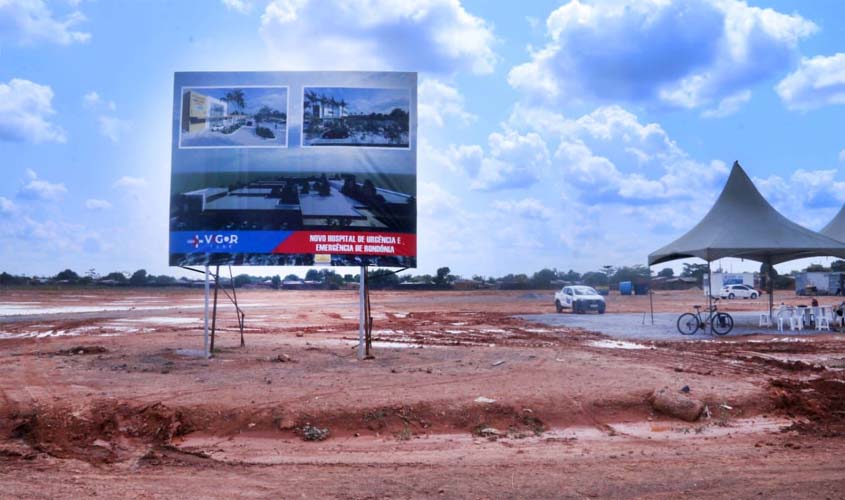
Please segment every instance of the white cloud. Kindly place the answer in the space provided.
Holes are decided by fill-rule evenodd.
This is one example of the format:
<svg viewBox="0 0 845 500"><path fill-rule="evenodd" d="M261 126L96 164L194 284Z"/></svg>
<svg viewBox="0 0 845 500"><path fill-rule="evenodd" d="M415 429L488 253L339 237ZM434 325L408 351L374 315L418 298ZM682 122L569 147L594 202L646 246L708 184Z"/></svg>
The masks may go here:
<svg viewBox="0 0 845 500"><path fill-rule="evenodd" d="M102 135L109 139L111 142L116 143L120 141L121 136L131 129L129 122L111 116L103 115L98 116L99 128Z"/></svg>
<svg viewBox="0 0 845 500"><path fill-rule="evenodd" d="M553 211L544 205L541 201L534 198L526 198L516 201L498 200L493 202L493 207L500 212L507 214L513 214L527 219L548 220L553 216Z"/></svg>
<svg viewBox="0 0 845 500"><path fill-rule="evenodd" d="M267 6L262 16L261 34L273 54L285 61L287 67L301 69L409 69L434 73L450 73L460 70L469 70L475 73L484 74L492 72L497 58L493 50L495 39L490 25L484 20L467 12L458 0L426 0L411 2L400 0L328 0L319 2L304 0L273 0Z"/></svg>
<svg viewBox="0 0 845 500"><path fill-rule="evenodd" d="M751 96L751 90L745 90L721 100L715 108L709 109L702 112L702 117L707 118L721 118L729 116L736 113L744 104L750 100Z"/></svg>
<svg viewBox="0 0 845 500"><path fill-rule="evenodd" d="M753 84L776 75L797 58L797 42L818 30L815 25L796 14L786 15L771 9L752 7L740 0L651 0L634 3L618 1L584 2L573 0L550 13L546 23L549 40L546 46L531 53L531 60L512 69L507 77L511 85L536 97L572 101L591 99L606 101L652 102L686 108L706 106L728 99L723 113L742 103L740 97Z"/></svg>
<svg viewBox="0 0 845 500"><path fill-rule="evenodd" d="M90 33L74 30L75 26L85 21L85 17L79 10L74 10L61 18L57 18L43 0L2 0L0 4L0 46L4 42L27 44L43 41L63 45L88 42L91 37Z"/></svg>
<svg viewBox="0 0 845 500"><path fill-rule="evenodd" d="M502 132L493 132L488 137L489 154L485 154L480 145L469 145L451 146L447 153L453 171L462 172L471 178L470 189L488 191L521 188L529 186L536 182L548 164L550 155L542 137L536 132L521 134L513 130L506 130Z"/></svg>
<svg viewBox="0 0 845 500"><path fill-rule="evenodd" d="M843 149L843 150L839 152L838 158L840 162L845 162L845 149Z"/></svg>
<svg viewBox="0 0 845 500"><path fill-rule="evenodd" d="M131 125L128 121L115 117L113 113L116 109L116 103L112 100L106 100L97 91L91 91L83 96L83 103L86 108L98 113L97 120L99 132L113 143L119 142L122 136L131 130Z"/></svg>
<svg viewBox="0 0 845 500"><path fill-rule="evenodd" d="M67 188L62 183L53 183L39 178L35 171L27 168L26 175L29 181L18 191L18 197L29 200L53 201L57 201L63 197L67 192Z"/></svg>
<svg viewBox="0 0 845 500"><path fill-rule="evenodd" d="M773 175L765 178L755 178L755 183L767 200L789 217L810 227L818 227L828 221L819 215L820 211L826 209L834 210L839 208L845 200L845 180L837 180L838 170L834 169L807 170L798 169L786 178L777 175Z"/></svg>
<svg viewBox="0 0 845 500"><path fill-rule="evenodd" d="M91 91L83 96L83 103L88 109L116 111L116 105L114 101L106 101L95 91Z"/></svg>
<svg viewBox="0 0 845 500"><path fill-rule="evenodd" d="M145 187L147 183L146 179L138 177L127 176L123 176L114 183L114 187L130 189L136 188L140 188Z"/></svg>
<svg viewBox="0 0 845 500"><path fill-rule="evenodd" d="M66 135L62 128L48 121L49 117L55 113L52 107L53 91L49 86L39 84L26 80L15 78L6 83L0 83L0 140L13 141L25 141L37 143L48 142L66 142Z"/></svg>
<svg viewBox="0 0 845 500"><path fill-rule="evenodd" d="M437 127L443 127L447 120L451 118L463 125L471 123L476 117L465 110L463 97L456 88L435 79L426 79L418 87L418 114L420 122L424 124L430 124Z"/></svg>
<svg viewBox="0 0 845 500"><path fill-rule="evenodd" d="M810 58L803 58L797 70L787 76L776 86L776 90L782 100L790 110L810 110L830 105L845 104L845 53L838 53L832 56L818 56Z"/></svg>
<svg viewBox="0 0 845 500"><path fill-rule="evenodd" d="M252 8L252 2L245 0L221 0L227 9L235 11L240 13L245 14L250 12Z"/></svg>
<svg viewBox="0 0 845 500"><path fill-rule="evenodd" d="M421 182L418 191L418 211L420 216L429 218L442 217L446 217L452 214L459 206L460 202L459 198L448 192L438 184L434 182Z"/></svg>
<svg viewBox="0 0 845 500"><path fill-rule="evenodd" d="M0 196L0 216L14 214L17 210L17 206L12 201L7 198Z"/></svg>
<svg viewBox="0 0 845 500"><path fill-rule="evenodd" d="M87 209L97 211L102 210L106 210L112 208L112 204L106 200L96 199L87 199L85 202L85 206Z"/></svg>

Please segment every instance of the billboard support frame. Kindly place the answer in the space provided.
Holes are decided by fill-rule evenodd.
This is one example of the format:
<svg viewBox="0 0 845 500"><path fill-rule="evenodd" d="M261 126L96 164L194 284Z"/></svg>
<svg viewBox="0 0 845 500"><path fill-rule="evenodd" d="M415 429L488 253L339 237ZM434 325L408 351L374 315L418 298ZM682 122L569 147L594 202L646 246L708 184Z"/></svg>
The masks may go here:
<svg viewBox="0 0 845 500"><path fill-rule="evenodd" d="M210 296L210 280L211 274L209 270L209 266L205 266L204 270L195 269L187 266L179 266L183 269L199 273L204 274L205 301L204 318L204 354L207 359L213 357L215 327L217 310L217 300L218 290L222 289L223 292L235 307L240 333L240 347L245 347L244 333L245 321L245 314L238 304L236 291L231 266L229 266L230 281L232 288L232 295L229 294L225 287L220 287L219 282L219 266L217 266L216 271L213 275L215 279L215 290L214 303L212 311L211 343L209 349L208 304Z"/></svg>
<svg viewBox="0 0 845 500"><path fill-rule="evenodd" d="M214 279L214 290L213 305L212 322L210 340L210 351L213 355L214 350L215 338L216 325L217 307L218 302L219 280L219 265L215 268Z"/></svg>
<svg viewBox="0 0 845 500"><path fill-rule="evenodd" d="M367 295L366 282L367 267L362 265L360 268L359 281L359 339L357 355L359 360L364 360L366 356L366 351L365 332L366 326L365 324L367 320L366 315L366 301L365 296Z"/></svg>
<svg viewBox="0 0 845 500"><path fill-rule="evenodd" d="M210 359L209 344L209 270L209 266L205 264L204 269L204 332L203 336L204 356L206 359Z"/></svg>

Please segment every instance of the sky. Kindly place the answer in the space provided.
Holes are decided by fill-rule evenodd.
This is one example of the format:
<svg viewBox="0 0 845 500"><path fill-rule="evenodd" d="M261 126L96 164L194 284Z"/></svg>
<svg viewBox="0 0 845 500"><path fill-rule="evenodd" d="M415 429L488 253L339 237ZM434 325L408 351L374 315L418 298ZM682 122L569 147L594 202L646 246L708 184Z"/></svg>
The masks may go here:
<svg viewBox="0 0 845 500"><path fill-rule="evenodd" d="M689 230L712 206L734 161L738 160L773 206L789 218L814 230L825 225L845 201L845 112L845 3L838 0L792 1L689 0L492 2L481 0L239 0L114 2L103 0L0 0L0 257L0 271L50 276L63 269L180 274L166 265L173 77L175 71L385 70L419 71L418 232L418 273L432 273L442 265L463 276L534 272L544 267L583 272L601 267L645 264L648 254ZM304 273L304 269L246 269L254 274ZM721 264L732 271L760 266L736 260ZM806 263L778 265L780 271Z"/></svg>
<svg viewBox="0 0 845 500"><path fill-rule="evenodd" d="M241 90L244 94L244 102L245 106L242 112L250 114L255 114L266 105L276 111L287 112L287 89L276 87L227 87L221 88L199 87L192 87L198 92L219 99L223 99L227 94L235 89ZM240 111L235 103L228 103L229 113L236 111Z"/></svg>
<svg viewBox="0 0 845 500"><path fill-rule="evenodd" d="M343 100L349 113L358 114L383 113L388 114L393 110L398 108L408 112L409 108L409 94L407 90L367 88L315 87L309 89L319 96Z"/></svg>

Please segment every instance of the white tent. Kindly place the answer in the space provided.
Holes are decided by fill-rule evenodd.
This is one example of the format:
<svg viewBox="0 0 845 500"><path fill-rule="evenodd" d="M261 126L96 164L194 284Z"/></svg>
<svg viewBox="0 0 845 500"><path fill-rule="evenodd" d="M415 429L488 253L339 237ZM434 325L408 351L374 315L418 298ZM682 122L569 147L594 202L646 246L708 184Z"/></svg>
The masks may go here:
<svg viewBox="0 0 845 500"><path fill-rule="evenodd" d="M725 257L734 257L752 260L772 265L801 258L819 256L831 256L845 258L845 243L808 229L788 219L777 211L764 199L740 165L735 161L726 185L714 205L700 222L680 238L650 254L648 258L649 266L673 260L692 257L699 257L709 262ZM772 296L770 287L769 300L770 315L772 308Z"/></svg>
<svg viewBox="0 0 845 500"><path fill-rule="evenodd" d="M845 242L845 204L843 206L830 222L819 231L819 233L839 241Z"/></svg>

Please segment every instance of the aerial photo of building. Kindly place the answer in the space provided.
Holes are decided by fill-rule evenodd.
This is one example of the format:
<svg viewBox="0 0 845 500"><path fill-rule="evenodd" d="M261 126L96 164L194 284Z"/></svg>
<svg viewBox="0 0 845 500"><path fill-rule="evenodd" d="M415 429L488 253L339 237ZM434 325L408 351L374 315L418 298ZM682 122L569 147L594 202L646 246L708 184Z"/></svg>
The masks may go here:
<svg viewBox="0 0 845 500"><path fill-rule="evenodd" d="M414 196L375 186L371 180L358 181L352 174L336 174L330 177L324 174L320 176L276 176L225 187L211 187L175 194L172 201L171 226L172 231L217 229L226 230L288 230L337 228L380 229L401 232L415 232L416 201Z"/></svg>

